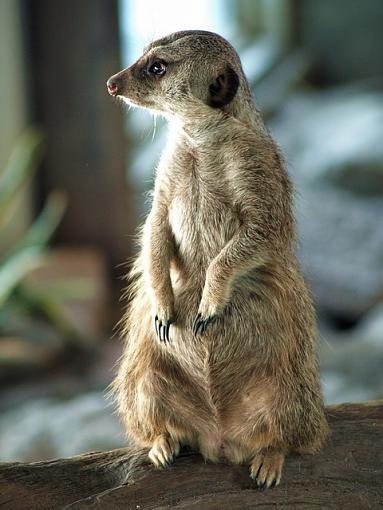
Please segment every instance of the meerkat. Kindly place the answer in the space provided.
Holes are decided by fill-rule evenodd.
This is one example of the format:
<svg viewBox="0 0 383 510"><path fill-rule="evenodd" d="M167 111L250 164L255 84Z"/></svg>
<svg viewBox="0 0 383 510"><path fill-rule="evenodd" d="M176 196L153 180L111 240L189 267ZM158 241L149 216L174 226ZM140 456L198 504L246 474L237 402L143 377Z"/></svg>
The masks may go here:
<svg viewBox="0 0 383 510"><path fill-rule="evenodd" d="M180 445L187 444L199 450L205 459L213 461L224 459L234 463L249 463L251 476L261 490L279 485L285 455L290 451L316 452L322 445L328 433L316 359L316 323L312 300L301 273L295 253L296 238L292 208L292 187L277 147L266 128L256 107L238 55L232 46L221 36L207 31L183 31L174 33L150 44L134 64L111 77L106 84L111 95L129 104L162 114L169 121L169 137L156 172L151 210L143 227L141 249L131 272L130 301L125 321L126 346L113 387L121 416L129 436L149 451L149 457L156 466L168 466L179 453Z"/></svg>

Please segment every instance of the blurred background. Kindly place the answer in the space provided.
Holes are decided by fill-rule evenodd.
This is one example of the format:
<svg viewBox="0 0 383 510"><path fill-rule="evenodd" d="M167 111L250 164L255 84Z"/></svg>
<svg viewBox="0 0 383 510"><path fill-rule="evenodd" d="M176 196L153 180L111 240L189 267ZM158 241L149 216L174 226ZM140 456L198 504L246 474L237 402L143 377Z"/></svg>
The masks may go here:
<svg viewBox="0 0 383 510"><path fill-rule="evenodd" d="M108 97L105 84L107 78L136 59L145 44L165 34L182 29L208 29L222 34L236 47L267 124L283 150L296 190L295 206L300 238L299 256L314 293L320 328L320 361L326 403L383 398L383 8L382 0L192 0L81 0L0 0L0 460L39 460L124 445L122 429L105 395L121 351L121 340L115 326L127 305L120 301L131 256L136 252L134 233L149 209L144 193L151 188L153 173L165 140L164 123L144 111L127 111Z"/></svg>

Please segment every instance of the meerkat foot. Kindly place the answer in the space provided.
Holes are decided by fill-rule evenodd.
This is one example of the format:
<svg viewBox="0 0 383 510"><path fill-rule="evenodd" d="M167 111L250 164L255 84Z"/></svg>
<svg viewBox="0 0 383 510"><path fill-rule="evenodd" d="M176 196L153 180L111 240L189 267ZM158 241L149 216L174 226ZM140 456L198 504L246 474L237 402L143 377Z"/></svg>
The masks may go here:
<svg viewBox="0 0 383 510"><path fill-rule="evenodd" d="M149 458L156 467L169 467L179 453L180 449L180 445L178 440L173 439L169 436L164 434L157 437L154 442L152 447L148 454Z"/></svg>
<svg viewBox="0 0 383 510"><path fill-rule="evenodd" d="M267 488L272 488L280 484L282 469L284 461L284 454L279 451L265 449L256 454L252 460L250 467L250 476L256 483L259 490L264 490Z"/></svg>

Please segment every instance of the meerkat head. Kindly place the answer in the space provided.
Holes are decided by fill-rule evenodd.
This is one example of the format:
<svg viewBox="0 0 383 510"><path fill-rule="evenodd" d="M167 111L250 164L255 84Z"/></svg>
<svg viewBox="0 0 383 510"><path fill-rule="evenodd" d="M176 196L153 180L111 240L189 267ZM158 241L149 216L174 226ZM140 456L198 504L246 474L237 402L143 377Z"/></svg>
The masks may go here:
<svg viewBox="0 0 383 510"><path fill-rule="evenodd" d="M222 37L212 32L191 30L174 33L152 43L146 47L143 54L134 64L111 77L107 82L108 90L111 95L124 100L128 104L145 108L161 113L175 115L183 110L185 102L190 94L213 108L222 108L234 114L239 110L241 100L251 98L250 90L242 69L239 57L233 47Z"/></svg>

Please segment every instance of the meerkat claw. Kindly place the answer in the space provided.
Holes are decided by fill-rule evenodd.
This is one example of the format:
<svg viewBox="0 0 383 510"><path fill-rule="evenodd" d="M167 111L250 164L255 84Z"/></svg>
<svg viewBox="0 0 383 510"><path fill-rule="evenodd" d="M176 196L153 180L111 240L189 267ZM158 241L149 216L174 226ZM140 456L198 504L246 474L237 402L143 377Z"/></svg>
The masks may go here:
<svg viewBox="0 0 383 510"><path fill-rule="evenodd" d="M154 324L157 337L159 334L158 322L159 320L157 315L156 315L154 320Z"/></svg>
<svg viewBox="0 0 383 510"><path fill-rule="evenodd" d="M202 318L202 314L198 312L198 314L194 320L193 323L192 327L194 335L201 334L203 334L206 330L209 324L213 322L216 318L215 316L210 316L205 319Z"/></svg>
<svg viewBox="0 0 383 510"><path fill-rule="evenodd" d="M209 316L203 323L203 327L202 325L201 333L204 333L206 330L209 324L213 323L216 319L216 317L214 316Z"/></svg>
<svg viewBox="0 0 383 510"><path fill-rule="evenodd" d="M258 490L262 491L276 487L280 482L283 463L284 459L284 455L279 452L265 451L267 452L261 452L254 457L251 464L250 475L255 482Z"/></svg>
<svg viewBox="0 0 383 510"><path fill-rule="evenodd" d="M170 319L164 322L163 326L162 324L162 329L161 331L162 335L160 335L160 340L164 342L164 343L169 342L169 331L171 323Z"/></svg>
<svg viewBox="0 0 383 510"><path fill-rule="evenodd" d="M169 332L172 321L171 319L166 320L164 323L159 319L157 315L156 314L154 321L155 328L156 334L159 340L164 343L168 342L169 343L170 341Z"/></svg>
<svg viewBox="0 0 383 510"><path fill-rule="evenodd" d="M197 328L198 327L201 315L202 314L198 313L194 320L192 324L192 329L194 334L196 334Z"/></svg>
<svg viewBox="0 0 383 510"><path fill-rule="evenodd" d="M160 335L160 341L166 343L165 332L165 327L166 329L165 323L163 323L161 324Z"/></svg>
<svg viewBox="0 0 383 510"><path fill-rule="evenodd" d="M159 339L161 342L164 341L163 335L164 329L164 325L161 320L159 326Z"/></svg>
<svg viewBox="0 0 383 510"><path fill-rule="evenodd" d="M198 313L198 314L194 320L192 328L193 330L194 335L196 335L203 332L203 326L205 321L202 317L201 313Z"/></svg>
<svg viewBox="0 0 383 510"><path fill-rule="evenodd" d="M168 342L170 341L169 336L169 332L172 321L171 320L167 320L165 323L164 330L164 340Z"/></svg>
<svg viewBox="0 0 383 510"><path fill-rule="evenodd" d="M180 450L180 445L178 441L164 435L160 435L155 441L148 455L150 459L156 467L169 468L174 461Z"/></svg>
<svg viewBox="0 0 383 510"><path fill-rule="evenodd" d="M259 491L264 491L267 487L266 482L257 482L257 487Z"/></svg>
<svg viewBox="0 0 383 510"><path fill-rule="evenodd" d="M156 316L156 326L155 324L156 329L156 333L159 340L162 341L161 334L162 325L162 321Z"/></svg>

